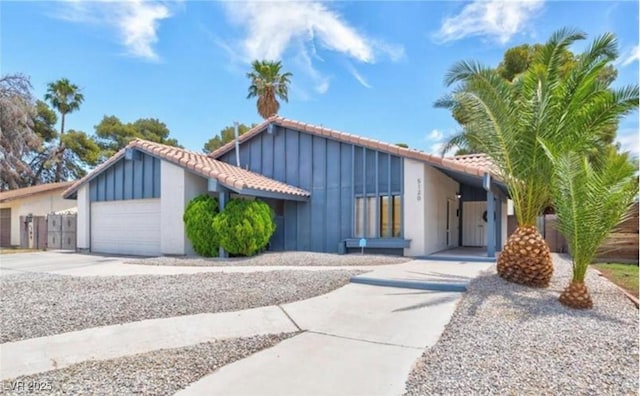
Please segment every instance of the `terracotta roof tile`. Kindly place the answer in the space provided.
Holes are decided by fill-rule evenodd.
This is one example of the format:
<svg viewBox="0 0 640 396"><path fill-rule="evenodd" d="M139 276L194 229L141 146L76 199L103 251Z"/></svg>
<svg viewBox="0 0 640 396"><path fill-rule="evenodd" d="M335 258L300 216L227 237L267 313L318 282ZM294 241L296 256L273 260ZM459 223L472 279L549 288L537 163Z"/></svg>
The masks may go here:
<svg viewBox="0 0 640 396"><path fill-rule="evenodd" d="M268 192L273 192L302 197L309 197L310 193L304 190L269 178L264 176L214 159L203 154L140 139L136 139L128 144L126 148L121 150L92 172L76 182L63 193L65 197L71 195L83 184L124 156L126 149L137 149L172 163L191 169L201 176L214 179L235 190L253 189Z"/></svg>
<svg viewBox="0 0 640 396"><path fill-rule="evenodd" d="M63 182L43 184L17 189L5 191L0 192L0 202L4 202L13 200L23 198L34 195L52 191L65 189L72 185L75 182L71 181L69 182Z"/></svg>
<svg viewBox="0 0 640 396"><path fill-rule="evenodd" d="M388 143L337 131L319 126L315 126L277 116L272 116L263 122L239 137L239 143L245 142L263 131L271 123L287 128L295 129L320 136L329 136L336 140L390 153L392 154L425 162L435 166L469 174L475 176L482 176L486 171L495 174L495 167L489 166L488 162L475 161L466 162L458 157L442 157L426 153L413 149L407 149ZM208 155L212 158L218 158L230 151L234 148L234 141L231 141ZM465 162L463 166L459 166L461 162Z"/></svg>
<svg viewBox="0 0 640 396"><path fill-rule="evenodd" d="M447 157L456 164L465 166L468 168L472 168L488 170L490 172L495 175L499 173L498 169L488 156L485 154L472 154L468 155L463 155Z"/></svg>

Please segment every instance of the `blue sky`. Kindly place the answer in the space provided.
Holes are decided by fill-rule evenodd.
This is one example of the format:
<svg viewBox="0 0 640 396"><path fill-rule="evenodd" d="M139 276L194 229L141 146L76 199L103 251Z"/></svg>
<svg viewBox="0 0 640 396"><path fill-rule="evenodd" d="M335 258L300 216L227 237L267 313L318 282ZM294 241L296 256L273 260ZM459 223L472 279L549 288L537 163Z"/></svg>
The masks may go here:
<svg viewBox="0 0 640 396"><path fill-rule="evenodd" d="M2 74L23 73L31 77L35 96L42 99L47 83L64 77L81 87L86 98L80 110L68 116L67 127L91 133L104 115L114 115L126 122L151 116L165 122L178 141L191 150L200 150L205 141L235 120L246 123L261 122L253 100L246 100L248 81L245 75L251 60L265 58L282 59L286 69L294 73L289 102L281 105L280 116L394 143L403 142L417 149L436 152L446 137L456 131L456 124L447 111L433 108L434 101L447 92L442 79L450 66L459 60L470 59L497 66L505 49L523 43L544 42L552 32L566 25L582 30L592 38L607 31L617 34L621 56L617 63L619 74L616 85L639 83L638 1L484 1L462 2L409 1L326 2L316 1L287 2L191 1L146 2L142 1L92 2L74 0L61 2L7 1L0 3L1 33L0 64ZM627 149L638 152L638 112L622 120L618 138Z"/></svg>

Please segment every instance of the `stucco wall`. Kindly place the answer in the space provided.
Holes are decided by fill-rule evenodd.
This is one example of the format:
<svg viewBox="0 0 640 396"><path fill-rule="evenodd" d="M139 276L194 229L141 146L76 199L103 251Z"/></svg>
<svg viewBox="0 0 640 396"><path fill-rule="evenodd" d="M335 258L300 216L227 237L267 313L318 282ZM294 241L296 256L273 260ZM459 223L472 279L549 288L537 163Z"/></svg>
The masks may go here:
<svg viewBox="0 0 640 396"><path fill-rule="evenodd" d="M184 224L182 220L184 209L191 199L201 194L206 194L208 190L207 179L206 179L184 170L185 176L184 205L180 211L180 224L183 229L184 247L184 254L191 255L195 254L191 243L188 239L184 230Z"/></svg>
<svg viewBox="0 0 640 396"><path fill-rule="evenodd" d="M200 194L207 193L207 181L206 179L186 171L182 168L162 160L161 168L161 254L174 255L194 254L193 248L186 235L183 221L182 219L185 207L191 199Z"/></svg>
<svg viewBox="0 0 640 396"><path fill-rule="evenodd" d="M447 248L446 236L447 206L447 200L451 199L454 206L453 211L457 208L457 202L456 194L459 190L459 183L445 175L441 172L430 166L425 165L424 202L425 207L424 226L425 231L424 254L430 254ZM458 234L456 225L453 224L454 230L451 234L452 238L451 245L456 247Z"/></svg>
<svg viewBox="0 0 640 396"><path fill-rule="evenodd" d="M11 201L0 203L0 208L11 208L11 245L20 245L20 216L25 216L30 213L35 216L44 216L52 212L70 209L76 207L76 201L63 199L61 195L64 190L60 189L54 191L42 193L28 197Z"/></svg>
<svg viewBox="0 0 640 396"><path fill-rule="evenodd" d="M424 221L425 217L425 166L422 162L415 161L410 159L404 159L404 208L403 212L404 234L405 239L411 239L410 247L404 249L404 256L419 256L424 254L425 248L425 225Z"/></svg>
<svg viewBox="0 0 640 396"><path fill-rule="evenodd" d="M182 216L185 205L185 172L182 168L162 160L161 165L161 253L172 255L181 255L185 253L185 239L184 226L182 220Z"/></svg>
<svg viewBox="0 0 640 396"><path fill-rule="evenodd" d="M78 208L77 219L77 249L82 250L89 250L91 247L90 240L90 220L91 214L90 207L91 209L90 192L89 184L84 184L78 189L76 203Z"/></svg>
<svg viewBox="0 0 640 396"><path fill-rule="evenodd" d="M497 246L497 250L501 251L506 243L508 236L508 201L506 198L502 198L501 202L497 202L497 204L500 204L502 209L501 212L501 238L499 242L499 246Z"/></svg>

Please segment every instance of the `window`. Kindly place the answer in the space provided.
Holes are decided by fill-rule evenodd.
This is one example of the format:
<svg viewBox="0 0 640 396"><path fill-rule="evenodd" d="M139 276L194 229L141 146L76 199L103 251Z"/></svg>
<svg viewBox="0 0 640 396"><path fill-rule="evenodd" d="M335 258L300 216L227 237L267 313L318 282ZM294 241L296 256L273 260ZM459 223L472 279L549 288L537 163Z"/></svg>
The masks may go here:
<svg viewBox="0 0 640 396"><path fill-rule="evenodd" d="M401 237L401 231L400 227L402 214L401 211L401 197L398 195L394 195L393 198L393 237Z"/></svg>
<svg viewBox="0 0 640 396"><path fill-rule="evenodd" d="M396 195L386 196L355 197L355 236L372 238L377 237L384 238L401 237L401 199L400 195Z"/></svg>
<svg viewBox="0 0 640 396"><path fill-rule="evenodd" d="M367 197L367 228L366 237L376 237L376 231L378 227L378 224L376 224L377 202L377 197Z"/></svg>
<svg viewBox="0 0 640 396"><path fill-rule="evenodd" d="M364 237L364 198L359 197L355 199L355 237Z"/></svg>
<svg viewBox="0 0 640 396"><path fill-rule="evenodd" d="M390 228L389 219L389 196L381 196L380 199L380 237L391 237L392 233L392 229Z"/></svg>

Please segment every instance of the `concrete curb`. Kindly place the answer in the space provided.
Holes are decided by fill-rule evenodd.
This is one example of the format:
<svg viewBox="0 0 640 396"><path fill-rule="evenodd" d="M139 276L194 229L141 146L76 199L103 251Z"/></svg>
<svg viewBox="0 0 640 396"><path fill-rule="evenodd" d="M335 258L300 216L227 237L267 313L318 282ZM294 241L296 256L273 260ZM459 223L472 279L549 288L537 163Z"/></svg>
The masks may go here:
<svg viewBox="0 0 640 396"><path fill-rule="evenodd" d="M465 292L467 289L466 284L458 283L440 283L436 282L414 281L384 279L356 276L351 278L350 282L352 283L376 286L401 288L436 291L447 292Z"/></svg>
<svg viewBox="0 0 640 396"><path fill-rule="evenodd" d="M593 268L590 268L590 270L594 271L596 274L605 279L610 283L621 291L636 307L636 308L640 308L640 301L634 296L629 293L624 289L616 284L610 280L598 270Z"/></svg>

